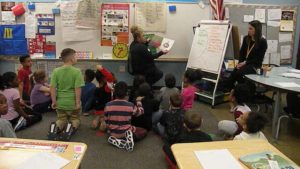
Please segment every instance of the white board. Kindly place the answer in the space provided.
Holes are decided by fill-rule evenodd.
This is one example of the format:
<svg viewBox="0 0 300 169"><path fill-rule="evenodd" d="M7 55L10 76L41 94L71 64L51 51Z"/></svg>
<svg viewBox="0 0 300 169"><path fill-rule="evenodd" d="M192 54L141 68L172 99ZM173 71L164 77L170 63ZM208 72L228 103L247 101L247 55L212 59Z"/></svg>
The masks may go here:
<svg viewBox="0 0 300 169"><path fill-rule="evenodd" d="M201 24L201 26L197 28L196 29L191 49L188 61L188 67L193 68L199 68L208 72L217 73L218 73L220 68L220 64L222 64L224 56L223 56L226 45L226 40L228 33L228 28L229 28L228 24Z"/></svg>

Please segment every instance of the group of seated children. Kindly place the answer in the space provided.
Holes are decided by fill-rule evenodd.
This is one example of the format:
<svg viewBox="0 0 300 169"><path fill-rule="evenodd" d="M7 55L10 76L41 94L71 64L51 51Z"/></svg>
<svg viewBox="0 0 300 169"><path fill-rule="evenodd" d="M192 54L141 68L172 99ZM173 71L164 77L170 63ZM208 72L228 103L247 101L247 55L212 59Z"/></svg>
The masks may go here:
<svg viewBox="0 0 300 169"><path fill-rule="evenodd" d="M150 86L146 81L144 77L139 75L134 78L132 88L129 93L127 84L121 81L117 82L116 77L110 72L100 65L96 65L96 72L90 69L86 70L84 79L81 74L81 71L73 66L77 61L75 55L75 50L68 48L61 51L62 66L55 69L52 73L50 87L47 84L47 77L44 71L40 70L34 71L32 80L34 83L32 88L29 78L31 63L30 57L26 56L19 58L23 66L19 71L19 76L12 72L5 73L1 76L0 95L0 111L1 115L0 122L1 129L0 136L12 137L16 137L14 131L31 125L41 120L41 114L55 109L57 113L57 121L51 124L48 138L54 140L69 140L71 136L78 128L80 124L80 116L81 108L84 115L89 115L90 110L95 110L96 117L92 123L93 128L107 132L109 143L119 148L125 149L129 151L133 151L135 142L144 138L151 129L161 136L164 141L164 151L168 158L175 164L170 148L173 143L212 141L211 137L200 130L201 125L203 120L199 112L192 110L196 89L195 84L201 80L202 74L200 70L188 69L185 71L183 79L183 88L181 92L176 88L176 80L173 74L166 74L165 79L165 87L161 88L156 98ZM230 98L231 112L233 113L235 121L222 120L218 123L219 130L223 132L226 139L248 139L259 138L266 139L261 131L266 123L266 119L262 115L252 112L246 104L250 96L247 85L243 84L238 84L231 92ZM95 77L98 85L92 83ZM27 107L30 102L32 109ZM20 90L15 89L19 87Z"/></svg>

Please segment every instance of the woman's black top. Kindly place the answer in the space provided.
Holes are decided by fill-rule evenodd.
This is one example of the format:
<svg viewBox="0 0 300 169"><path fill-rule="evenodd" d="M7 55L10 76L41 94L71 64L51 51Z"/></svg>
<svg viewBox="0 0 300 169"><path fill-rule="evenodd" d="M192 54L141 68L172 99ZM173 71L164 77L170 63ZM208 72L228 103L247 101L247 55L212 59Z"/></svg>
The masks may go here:
<svg viewBox="0 0 300 169"><path fill-rule="evenodd" d="M133 41L130 46L130 57L132 69L133 74L145 74L145 73L147 70L155 68L154 59L158 58L159 56L163 55L163 52L161 50L160 52L153 55L148 48L147 44L136 42L138 41Z"/></svg>
<svg viewBox="0 0 300 169"><path fill-rule="evenodd" d="M268 46L267 43L266 39L262 38L257 42L253 41L249 36L245 36L243 40L242 46L240 50L239 64L240 63L246 61L246 65L251 65L256 68L260 68L262 65L263 60ZM249 51L248 58L247 55L247 51ZM251 47L253 46L253 48ZM252 51L251 49L252 48Z"/></svg>

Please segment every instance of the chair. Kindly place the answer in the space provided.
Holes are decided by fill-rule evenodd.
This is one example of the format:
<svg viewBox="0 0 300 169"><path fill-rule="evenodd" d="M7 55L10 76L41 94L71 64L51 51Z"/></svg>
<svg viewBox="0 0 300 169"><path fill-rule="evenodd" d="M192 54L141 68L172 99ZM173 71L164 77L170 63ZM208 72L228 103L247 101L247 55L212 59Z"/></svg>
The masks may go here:
<svg viewBox="0 0 300 169"><path fill-rule="evenodd" d="M273 92L272 97L272 98L269 97L265 95L268 91L266 87L262 85L258 84L253 84L255 85L251 87L255 87L254 92L254 94L251 103L257 106L257 108L256 112L259 112L261 108L260 105L264 105L266 110L265 111L266 114L268 111L269 105L273 110L274 97L276 94L276 92ZM274 67L278 67L278 65L272 64L271 64L268 66Z"/></svg>

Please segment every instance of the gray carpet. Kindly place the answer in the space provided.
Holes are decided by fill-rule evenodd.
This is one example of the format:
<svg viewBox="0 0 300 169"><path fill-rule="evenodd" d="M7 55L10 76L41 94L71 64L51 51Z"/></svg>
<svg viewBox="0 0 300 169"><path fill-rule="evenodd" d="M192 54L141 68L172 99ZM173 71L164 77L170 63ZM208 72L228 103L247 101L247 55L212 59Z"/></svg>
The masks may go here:
<svg viewBox="0 0 300 169"><path fill-rule="evenodd" d="M145 139L135 144L134 152L128 152L125 150L116 148L107 143L107 136L105 135L100 136L96 134L98 132L89 128L93 117L91 116L86 117L82 116L81 119L81 126L77 132L70 141L78 142L82 142L87 144L88 148L83 160L81 164L81 169L154 169L152 168L161 169L166 169L168 168L164 159L163 153L161 148L163 144L161 139L151 131ZM17 136L20 138L35 139L45 140L47 135L48 130L50 123L56 119L56 113L47 113L43 115L43 121L29 128L22 131L17 132ZM210 113L206 105L196 103L194 106L193 111L200 112L203 118L202 130L213 134L217 134L217 121L215 117Z"/></svg>

